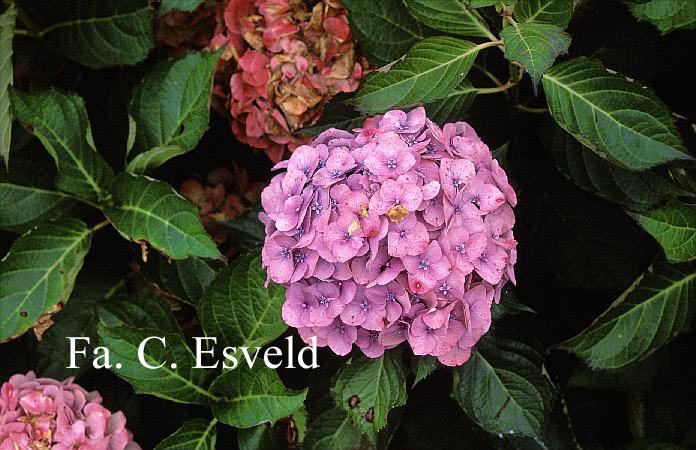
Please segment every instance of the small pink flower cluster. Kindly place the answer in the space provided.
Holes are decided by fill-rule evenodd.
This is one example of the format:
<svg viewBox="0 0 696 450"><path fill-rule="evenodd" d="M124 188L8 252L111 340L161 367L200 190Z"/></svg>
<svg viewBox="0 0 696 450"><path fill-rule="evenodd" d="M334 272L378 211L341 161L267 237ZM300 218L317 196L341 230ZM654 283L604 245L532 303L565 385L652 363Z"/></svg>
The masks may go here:
<svg viewBox="0 0 696 450"><path fill-rule="evenodd" d="M275 165L288 170L276 176L262 194L263 211L259 217L267 226L262 258L270 280L288 286L282 312L285 323L298 329L305 342L315 335L319 345L327 345L337 354L346 355L355 343L369 357L378 357L386 350L407 340L416 355L435 355L444 365L462 365L469 357L471 349L491 324L491 303L499 300L504 283L515 280L516 243L512 230L515 220L513 209L517 200L505 173L472 128L464 122L448 123L442 129L428 119L421 106L408 113L396 110L366 120L362 128L352 133L335 129L325 131L310 145L299 146L288 160Z"/></svg>
<svg viewBox="0 0 696 450"><path fill-rule="evenodd" d="M227 41L238 60L237 72L230 79L231 97L232 131L237 139L253 147L263 149L275 163L282 158L285 148L292 150L309 139L292 136L295 131L317 120L324 106L336 93L356 90L366 64L358 61L347 18L347 13L338 0L320 0L308 11L306 2L291 0L230 0L224 12L226 35L218 34L211 43L212 48Z"/></svg>
<svg viewBox="0 0 696 450"><path fill-rule="evenodd" d="M19 374L13 376L0 387L0 450L37 449L70 450L140 450L140 446L133 442L131 433L125 428L126 419L121 412L112 413L101 405L101 396L96 392L89 393L81 387L73 383L72 377L61 382L50 378L37 378L32 371L25 375Z"/></svg>

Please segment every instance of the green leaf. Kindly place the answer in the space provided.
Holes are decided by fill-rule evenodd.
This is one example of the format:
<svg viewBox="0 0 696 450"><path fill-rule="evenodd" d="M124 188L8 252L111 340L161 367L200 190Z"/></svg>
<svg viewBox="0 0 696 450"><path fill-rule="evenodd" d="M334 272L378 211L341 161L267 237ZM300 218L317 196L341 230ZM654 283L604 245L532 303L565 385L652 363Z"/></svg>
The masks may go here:
<svg viewBox="0 0 696 450"><path fill-rule="evenodd" d="M80 355L75 360L80 369L69 369L70 361L70 342L66 337L87 337L91 340L89 344L82 340L78 341L75 345L79 348L83 346L87 349L87 355L92 355L91 348L97 345L96 327L97 319L92 291L89 296L78 293L82 277L80 277L69 301L62 310L52 317L54 323L43 335L41 341L37 343L33 355L33 368L42 376L64 379L70 376L78 376L93 367L87 360L82 360Z"/></svg>
<svg viewBox="0 0 696 450"><path fill-rule="evenodd" d="M461 120L463 116L469 109L473 103L477 94L477 90L468 79L464 79L460 84L449 92L445 98L424 105L428 117L434 122L440 125Z"/></svg>
<svg viewBox="0 0 696 450"><path fill-rule="evenodd" d="M0 196L5 204L11 206L0 209L0 229L21 232L27 231L37 224L48 219L55 219L66 215L75 209L77 202L72 198L60 192L41 189L34 187L8 183L0 183Z"/></svg>
<svg viewBox="0 0 696 450"><path fill-rule="evenodd" d="M518 22L529 23L544 23L555 24L562 28L566 28L570 21L573 11L573 0L520 0L516 3L513 15Z"/></svg>
<svg viewBox="0 0 696 450"><path fill-rule="evenodd" d="M621 164L631 170L643 170L672 160L693 158L683 152L683 146L668 109L650 90L628 81L622 77L608 72L598 61L583 57L579 57L553 67L542 79L551 114L557 123L582 143L603 157Z"/></svg>
<svg viewBox="0 0 696 450"><path fill-rule="evenodd" d="M696 29L696 4L691 0L627 0L628 6L631 12L638 20L652 23L664 34L677 30L691 30Z"/></svg>
<svg viewBox="0 0 696 450"><path fill-rule="evenodd" d="M59 189L88 200L107 199L109 186L113 178L113 172L111 168L97 152L94 147L88 118L83 100L76 94L60 92L54 88L45 91L34 94L26 94L16 90L12 91L12 102L17 119L28 129L37 136L54 160L58 169L56 185Z"/></svg>
<svg viewBox="0 0 696 450"><path fill-rule="evenodd" d="M472 352L469 360L462 366L455 370L455 380L452 395L473 421L492 434L510 434L535 437L540 434L546 415L551 408L552 392L549 382L542 373L541 365L542 357L533 349L524 343L486 335Z"/></svg>
<svg viewBox="0 0 696 450"><path fill-rule="evenodd" d="M606 161L584 146L559 127L551 126L543 129L542 139L547 151L560 171L583 189L626 207L632 210L643 211L672 196L678 195L683 192L664 175L654 169L641 172L634 172Z"/></svg>
<svg viewBox="0 0 696 450"><path fill-rule="evenodd" d="M282 334L287 328L281 316L281 307L284 300L284 288L272 282L265 288L266 274L261 265L261 257L256 254L247 254L239 257L221 271L205 292L198 306L200 322L207 336L217 337L219 344L227 346L262 346L272 341Z"/></svg>
<svg viewBox="0 0 696 450"><path fill-rule="evenodd" d="M521 23L516 26L508 26L503 29L500 34L505 44L505 57L509 60L519 62L530 75L535 89L544 73L551 67L558 56L567 53L571 40L569 35L556 25L537 23Z"/></svg>
<svg viewBox="0 0 696 450"><path fill-rule="evenodd" d="M483 18L474 9L470 8L463 2L459 0L440 0L436 1L428 0L404 0L410 14L423 23L437 30L453 34L476 37L486 37L496 40L495 36L489 31L488 26Z"/></svg>
<svg viewBox="0 0 696 450"><path fill-rule="evenodd" d="M0 263L0 341L21 334L31 327L42 315L50 312L56 304L67 302L82 264L91 242L91 230L81 221L74 219L68 219L60 223L45 223L17 239Z"/></svg>
<svg viewBox="0 0 696 450"><path fill-rule="evenodd" d="M353 424L349 414L344 410L337 408L332 408L325 411L310 422L304 442L303 447L308 450L354 450L359 447L361 439L360 431Z"/></svg>
<svg viewBox="0 0 696 450"><path fill-rule="evenodd" d="M350 413L351 417L358 427L371 441L375 441L377 433L387 424L387 415L391 409L405 404L407 398L405 381L406 377L401 359L401 351L391 350L378 358L368 358L362 355L353 358L340 371L337 376L331 392L337 405Z"/></svg>
<svg viewBox="0 0 696 450"><path fill-rule="evenodd" d="M285 420L280 421L272 426L267 423L261 424L250 428L238 429L237 442L240 450L284 450L288 448L297 448L303 442L306 431L307 410L302 407Z"/></svg>
<svg viewBox="0 0 696 450"><path fill-rule="evenodd" d="M426 28L408 14L399 0L384 0L376 2L357 0L345 0L341 2L349 11L349 21L351 29L361 47L363 53L373 65L384 65L397 59L407 52L412 45L426 37L429 32Z"/></svg>
<svg viewBox="0 0 696 450"><path fill-rule="evenodd" d="M170 304L157 295L144 293L139 295L131 294L123 294L114 296L96 303L96 309L100 320L106 327L113 328L121 326L126 326L134 328L152 328L154 323L159 330L170 333L181 333L179 325L172 313Z"/></svg>
<svg viewBox="0 0 696 450"><path fill-rule="evenodd" d="M302 406L308 390L298 391L290 390L285 387L274 370L262 365L258 365L251 369L245 364L241 364L238 368L224 373L213 382L210 388L211 392L220 396L222 400L212 406L213 413L217 419L224 423L240 428L248 428L265 422L274 423L279 419L290 415Z"/></svg>
<svg viewBox="0 0 696 450"><path fill-rule="evenodd" d="M508 286L503 289L499 303L492 303L492 318L494 322L508 315L515 315L523 313L535 313L535 311L526 305L523 304L518 301L511 288Z"/></svg>
<svg viewBox="0 0 696 450"><path fill-rule="evenodd" d="M612 369L618 368L644 357L665 344L678 334L688 329L696 311L696 273L688 266L670 266L658 263L651 267L642 275L593 323L577 336L558 345L576 354L593 368Z"/></svg>
<svg viewBox="0 0 696 450"><path fill-rule="evenodd" d="M547 236L533 238L535 242L543 242L543 250L552 272L564 287L572 289L613 289L622 290L629 286L644 269L646 262L654 255L654 250L638 226L620 209L569 187L561 179L553 187L549 186L549 192L543 192L533 196L538 200L534 206L537 210L530 210L530 214L539 214L543 221L541 229ZM525 214L524 210L520 210L519 220L523 223Z"/></svg>
<svg viewBox="0 0 696 450"><path fill-rule="evenodd" d="M154 36L151 13L146 0L122 0L115 2L107 2L99 0L74 0L67 3L60 0L46 0L37 5L25 0L20 3L28 12L34 22L42 28L38 34L49 47L84 65L95 69L117 65L133 65L143 60L154 46Z"/></svg>
<svg viewBox="0 0 696 450"><path fill-rule="evenodd" d="M673 262L682 262L696 259L696 206L684 204L674 201L662 207L641 213L631 214L645 230L655 238L662 247L668 259Z"/></svg>
<svg viewBox="0 0 696 450"><path fill-rule="evenodd" d="M159 167L170 159L183 154L187 153L187 151L178 145L168 145L170 146L156 147L136 155L127 165L126 171L137 174L142 174L152 169Z"/></svg>
<svg viewBox="0 0 696 450"><path fill-rule="evenodd" d="M150 394L176 403L192 403L206 405L220 399L204 388L207 382L207 371L193 368L195 364L194 356L180 334L166 333L154 328L145 328L139 329L127 327L109 328L99 323L97 330L101 345L109 348L113 372L121 378L130 383L136 393ZM143 360L150 366L163 366L157 369L149 369L143 366L138 359L138 349L144 340L152 336L165 338L166 348L160 340L153 339L145 343L143 351ZM116 367L117 363L123 364L121 368Z"/></svg>
<svg viewBox="0 0 696 450"><path fill-rule="evenodd" d="M193 419L184 423L179 429L159 443L154 450L215 450L216 446L217 431L215 426L217 421L210 421L202 419Z"/></svg>
<svg viewBox="0 0 696 450"><path fill-rule="evenodd" d="M192 305L196 305L202 296L204 291L213 280L219 271L224 265L220 260L207 259L192 257L182 260L170 260L164 256L159 254L148 259L148 263L145 268L148 277L166 291L176 296L181 300Z"/></svg>
<svg viewBox="0 0 696 450"><path fill-rule="evenodd" d="M262 246L266 235L265 229L265 225L259 220L258 216L262 209L261 204L251 205L248 211L232 220L226 221L219 221L217 223L231 229L231 237L234 248L241 250L254 250Z"/></svg>
<svg viewBox="0 0 696 450"><path fill-rule="evenodd" d="M345 130L350 130L361 127L366 117L356 110L353 106L348 104L349 100L348 96L338 96L333 97L325 107L318 121L314 124L297 131L303 135L315 136L330 128L335 128ZM370 5L382 3L372 3L371 1Z"/></svg>
<svg viewBox="0 0 696 450"><path fill-rule="evenodd" d="M13 71L12 58L13 50L12 43L14 34L15 22L17 11L12 5L4 13L0 14L0 56L0 97L0 158L3 158L6 169L9 165L9 158L11 141L12 123L12 116L10 106L9 88L13 83Z"/></svg>
<svg viewBox="0 0 696 450"><path fill-rule="evenodd" d="M411 372L415 375L415 379L412 386L414 386L427 377L435 370L439 367L439 363L436 357L427 355L425 356L413 356L411 364Z"/></svg>
<svg viewBox="0 0 696 450"><path fill-rule="evenodd" d="M190 12L194 11L204 0L162 0L159 9L160 13L165 13L173 10L177 10L181 11Z"/></svg>
<svg viewBox="0 0 696 450"><path fill-rule="evenodd" d="M409 106L420 102L425 103L446 97L451 90L459 85L471 67L478 52L479 48L471 42L449 37L433 37L425 39L414 45L403 60L396 63L386 72L376 72L367 77L353 99L359 107L370 113L384 111L394 107Z"/></svg>
<svg viewBox="0 0 696 450"><path fill-rule="evenodd" d="M141 171L159 166L171 158L189 151L194 148L208 127L212 79L220 52L193 52L175 60L162 62L148 71L141 83L136 86L130 108L130 113L137 125L134 152L139 155L128 165L129 169Z"/></svg>
<svg viewBox="0 0 696 450"><path fill-rule="evenodd" d="M116 206L105 208L105 213L117 230L127 238L136 241L146 241L153 247L173 259L182 259L192 256L220 258L221 254L202 226L196 207L184 199L166 183L146 177L123 173L116 177L112 186L113 196Z"/></svg>

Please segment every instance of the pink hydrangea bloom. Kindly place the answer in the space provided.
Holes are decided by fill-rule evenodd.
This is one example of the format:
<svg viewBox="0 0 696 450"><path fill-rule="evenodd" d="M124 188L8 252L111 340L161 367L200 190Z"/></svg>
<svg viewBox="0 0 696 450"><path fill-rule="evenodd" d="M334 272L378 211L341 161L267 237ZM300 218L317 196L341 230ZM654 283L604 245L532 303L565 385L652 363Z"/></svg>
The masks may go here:
<svg viewBox="0 0 696 450"><path fill-rule="evenodd" d="M133 442L131 433L125 428L127 418L120 412L113 413L102 406L101 396L96 392L88 392L73 382L72 377L62 381L46 378L37 378L33 372L29 372L25 375L21 374L14 375L0 387L0 450L35 449L74 450L140 450L140 446Z"/></svg>
<svg viewBox="0 0 696 450"><path fill-rule="evenodd" d="M415 354L436 356L443 364L454 366L467 362L472 348L491 325L491 303L498 300L503 286L514 279L517 243L513 237L515 194L505 174L471 126L462 122L446 124L442 129L428 119L422 107L406 112L396 110L366 120L363 128L349 132L333 129L323 132L312 144L300 146L288 161L277 164L278 173L262 195L264 211L259 216L266 226L266 237L262 255L269 279L288 286L282 315L288 325L298 328L305 342L315 335L319 346L328 346L340 356L349 353L354 343L367 357L378 357L386 350L407 341Z"/></svg>
<svg viewBox="0 0 696 450"><path fill-rule="evenodd" d="M229 0L223 13L224 28L211 40L211 47L216 48L227 42L229 46L222 59L237 59L236 70L229 79L229 87L218 84L214 92L223 96L228 92L229 107L232 117L232 131L238 140L255 148L263 149L273 162L280 161L286 148L292 151L310 139L294 135L295 131L317 121L325 104L337 93L355 91L368 63L356 55L355 43L348 25L347 11L338 0L319 0L309 10L307 2L290 0ZM219 71L220 75L226 73L228 68L224 64ZM215 77L219 82L226 77Z"/></svg>

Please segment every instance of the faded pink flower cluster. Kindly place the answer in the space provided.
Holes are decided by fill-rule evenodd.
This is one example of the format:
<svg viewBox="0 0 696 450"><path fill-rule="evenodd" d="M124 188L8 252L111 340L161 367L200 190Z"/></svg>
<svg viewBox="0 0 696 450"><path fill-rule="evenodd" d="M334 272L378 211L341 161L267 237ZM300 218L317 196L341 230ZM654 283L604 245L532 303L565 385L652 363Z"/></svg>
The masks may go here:
<svg viewBox="0 0 696 450"><path fill-rule="evenodd" d="M490 327L492 301L498 301L506 281L515 281L513 267L516 260L516 243L512 230L515 220L513 209L517 200L505 173L472 128L464 122L448 123L442 129L428 119L422 107L407 113L397 110L367 120L355 133L334 129L326 130L310 145L299 146L288 160L275 165L284 169L262 193L263 212L259 214L267 229L261 258L271 280L288 286L281 314L288 325L298 328L304 341L315 335L319 345L328 346L337 354L346 355L355 343L368 357L377 357L406 340L417 355L435 355L444 365L462 365L469 357L471 348Z"/></svg>
<svg viewBox="0 0 696 450"><path fill-rule="evenodd" d="M225 34L217 34L211 43L213 49L226 41L238 62L237 70L229 80L232 130L237 139L255 148L263 149L275 163L281 160L286 147L291 150L306 142L307 138L294 136L295 131L317 120L325 104L337 93L355 91L367 65L356 56L355 44L348 25L347 10L342 7L339 0L319 0L309 10L306 1L288 0L229 0L224 12ZM221 95L227 87L216 86L216 92Z"/></svg>
<svg viewBox="0 0 696 450"><path fill-rule="evenodd" d="M96 392L88 392L73 382L72 377L62 381L46 378L37 378L33 372L29 372L25 375L21 374L14 375L0 387L0 450L37 449L70 450L140 450L140 446L133 442L131 433L125 428L126 419L121 412L112 413L101 405L101 396Z"/></svg>

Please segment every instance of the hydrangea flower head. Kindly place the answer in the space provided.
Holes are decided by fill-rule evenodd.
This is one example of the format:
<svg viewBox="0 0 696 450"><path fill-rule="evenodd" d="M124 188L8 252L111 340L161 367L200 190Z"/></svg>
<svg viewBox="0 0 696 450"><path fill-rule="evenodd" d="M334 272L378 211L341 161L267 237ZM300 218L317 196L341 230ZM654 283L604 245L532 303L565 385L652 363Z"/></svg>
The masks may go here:
<svg viewBox="0 0 696 450"><path fill-rule="evenodd" d="M133 442L131 433L125 428L127 418L120 412L113 413L102 406L101 396L96 392L88 392L73 382L72 377L62 381L46 378L37 378L33 372L14 375L0 387L0 450L33 449L72 450L141 450L140 446Z"/></svg>
<svg viewBox="0 0 696 450"><path fill-rule="evenodd" d="M229 0L223 12L224 27L211 41L210 46L214 48L229 43L229 50L223 53L223 59L237 59L236 70L228 80L229 86L218 84L215 89L216 93L223 96L229 91L229 110L232 116L232 131L238 140L255 148L263 149L275 163L281 159L286 148L292 151L310 139L294 136L295 131L318 120L325 104L337 93L355 91L368 63L356 56L356 48L348 24L347 11L338 0L319 0L309 9L307 2L291 0ZM221 67L219 73L226 73L225 67Z"/></svg>
<svg viewBox="0 0 696 450"><path fill-rule="evenodd" d="M506 175L474 130L464 122L450 123L441 128L427 118L423 107L406 112L397 110L366 120L362 128L349 132L330 128L310 144L299 147L288 160L275 165L281 171L262 194L264 212L259 215L267 230L261 258L271 280L288 286L282 312L286 324L297 328L305 342L315 335L318 345L328 346L340 356L350 352L354 343L367 357L379 357L386 350L407 341L415 354L436 356L444 365L457 366L467 361L473 347L491 325L491 303L499 301L503 286L513 278L517 244L513 236L515 195Z"/></svg>

